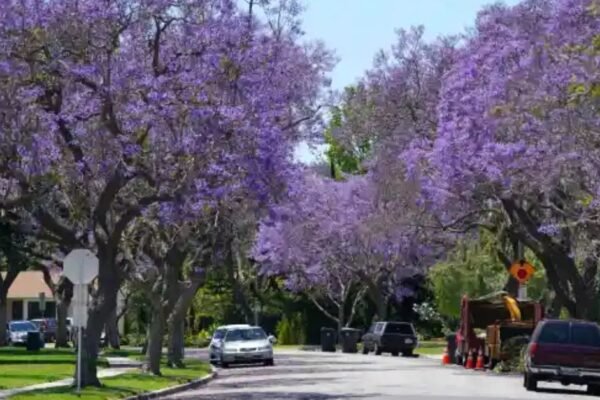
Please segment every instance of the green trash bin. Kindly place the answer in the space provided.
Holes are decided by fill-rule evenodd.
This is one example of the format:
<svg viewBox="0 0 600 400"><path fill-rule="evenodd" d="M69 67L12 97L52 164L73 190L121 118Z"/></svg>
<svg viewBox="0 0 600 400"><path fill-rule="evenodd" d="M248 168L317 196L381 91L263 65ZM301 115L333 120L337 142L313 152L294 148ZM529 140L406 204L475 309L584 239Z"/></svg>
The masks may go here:
<svg viewBox="0 0 600 400"><path fill-rule="evenodd" d="M321 350L324 352L336 352L336 330L331 328L323 327L321 330Z"/></svg>
<svg viewBox="0 0 600 400"><path fill-rule="evenodd" d="M357 353L358 349L357 344L359 340L360 332L359 330L351 328L342 328L341 332L342 352L347 353Z"/></svg>
<svg viewBox="0 0 600 400"><path fill-rule="evenodd" d="M27 332L27 336L26 347L27 351L39 351L42 347L43 349L43 343L42 336L40 332L30 331L31 332Z"/></svg>

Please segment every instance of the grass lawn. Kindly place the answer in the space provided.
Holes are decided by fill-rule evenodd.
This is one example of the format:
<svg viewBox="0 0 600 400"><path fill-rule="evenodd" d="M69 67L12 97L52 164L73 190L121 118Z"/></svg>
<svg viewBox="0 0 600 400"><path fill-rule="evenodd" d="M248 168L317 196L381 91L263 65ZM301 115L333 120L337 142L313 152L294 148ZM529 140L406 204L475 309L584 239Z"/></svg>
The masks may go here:
<svg viewBox="0 0 600 400"><path fill-rule="evenodd" d="M74 373L76 360L76 354L74 349L62 349L44 348L37 352L29 352L23 347L6 347L0 349L0 390L20 387L59 380L72 377ZM98 363L99 368L108 366L104 356L112 354L101 354ZM125 351L119 351L118 356L126 357L133 353Z"/></svg>
<svg viewBox="0 0 600 400"><path fill-rule="evenodd" d="M76 395L73 388L58 388L25 393L10 397L13 400L67 400L71 399L100 400L119 399L180 384L186 383L204 376L212 372L209 364L197 360L185 360L186 368L182 369L167 368L165 364L161 369L164 376L158 377L140 372L133 372L111 378L101 379L103 386L99 388L85 388L82 392L81 398Z"/></svg>
<svg viewBox="0 0 600 400"><path fill-rule="evenodd" d="M431 340L429 341L419 341L419 347L414 351L418 354L429 355L442 355L446 347L446 342L443 340Z"/></svg>
<svg viewBox="0 0 600 400"><path fill-rule="evenodd" d="M41 383L54 381L64 379L72 376L74 372L75 355L72 349L42 349L37 352L29 352L23 347L6 347L0 349L0 389L4 389L20 387Z"/></svg>

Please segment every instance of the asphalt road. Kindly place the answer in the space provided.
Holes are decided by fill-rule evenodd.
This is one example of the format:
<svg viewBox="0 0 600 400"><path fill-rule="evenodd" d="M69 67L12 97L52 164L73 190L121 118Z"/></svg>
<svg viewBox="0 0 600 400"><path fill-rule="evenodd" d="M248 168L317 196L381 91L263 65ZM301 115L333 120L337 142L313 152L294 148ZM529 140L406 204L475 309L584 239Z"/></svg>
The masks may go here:
<svg viewBox="0 0 600 400"><path fill-rule="evenodd" d="M238 367L219 371L217 378L207 386L167 398L174 399L227 400L334 400L357 399L390 400L394 399L435 400L447 399L462 400L554 399L569 400L591 399L578 387L563 388L559 385L540 384L542 391L537 393L526 392L522 385L522 378L518 376L500 376L495 374L469 371L456 367L442 367L437 360L422 358L399 358L369 355L326 354L317 352L283 351L276 352L275 367ZM205 356L205 354L196 352L194 356Z"/></svg>

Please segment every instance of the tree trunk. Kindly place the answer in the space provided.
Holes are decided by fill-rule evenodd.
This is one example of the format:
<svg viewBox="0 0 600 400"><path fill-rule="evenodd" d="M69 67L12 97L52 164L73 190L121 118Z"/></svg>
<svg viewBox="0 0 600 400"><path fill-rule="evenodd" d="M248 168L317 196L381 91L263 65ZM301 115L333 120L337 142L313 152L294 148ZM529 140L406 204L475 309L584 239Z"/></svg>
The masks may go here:
<svg viewBox="0 0 600 400"><path fill-rule="evenodd" d="M146 371L158 376L161 376L160 365L162 350L164 327L164 316L162 311L156 310L156 308L161 309L160 304L159 307L153 307L155 308L155 312L151 320L149 329L147 350L146 357L146 363L144 367Z"/></svg>
<svg viewBox="0 0 600 400"><path fill-rule="evenodd" d="M179 291L181 294L173 308L168 318L169 339L168 350L168 365L178 367L183 366L184 350L184 326L186 313L190 307L197 292L202 285L203 279L199 278L195 278L186 284L182 284Z"/></svg>
<svg viewBox="0 0 600 400"><path fill-rule="evenodd" d="M388 304L386 296L384 296L376 285L372 283L368 283L368 291L369 297L376 307L376 313L378 316L379 320L385 321L387 319L388 309Z"/></svg>
<svg viewBox="0 0 600 400"><path fill-rule="evenodd" d="M118 326L117 311L118 310L114 309L110 311L107 321L105 325L105 335L106 345L107 345L114 349L120 349L120 340Z"/></svg>
<svg viewBox="0 0 600 400"><path fill-rule="evenodd" d="M115 309L117 302L117 296L120 285L120 281L116 270L115 265L103 265L103 257L99 256L100 264L98 279L98 287L96 295L93 299L88 311L88 318L82 345L81 383L82 387L89 386L100 386L100 382L97 376L97 362L102 329L104 326L111 310ZM77 378L77 368L73 377Z"/></svg>
<svg viewBox="0 0 600 400"><path fill-rule="evenodd" d="M70 300L64 299L63 300L63 296L60 295L55 297L56 301L57 317L57 322L56 337L55 348L64 348L69 347L69 338L66 320L70 304Z"/></svg>
<svg viewBox="0 0 600 400"><path fill-rule="evenodd" d="M185 326L183 318L179 321L172 319L169 322L168 361L168 365L171 367L175 367L180 368L184 366L184 349L185 341L184 328Z"/></svg>
<svg viewBox="0 0 600 400"><path fill-rule="evenodd" d="M569 254L573 251L569 245L559 244L550 237L540 232L539 227L540 223L527 211L518 205L514 199L502 199L502 204L512 223L511 232L518 240L534 252L543 264L549 282L552 286L557 297L573 318L584 319L593 319L595 297L594 286L597 280L595 272L583 277L573 259ZM598 265L594 264L588 266L594 268Z"/></svg>
<svg viewBox="0 0 600 400"><path fill-rule="evenodd" d="M344 300L340 303L340 307L338 309L338 319L337 317L338 327L337 331L338 337L338 343L341 338L341 332L345 325L346 320L345 316L346 296L344 296Z"/></svg>
<svg viewBox="0 0 600 400"><path fill-rule="evenodd" d="M240 281L238 272L241 270L241 260L234 247L233 243L230 243L230 246L227 252L227 258L226 262L227 270L227 274L232 288L233 302L241 308L246 323L251 324L253 319L253 312L243 287Z"/></svg>
<svg viewBox="0 0 600 400"><path fill-rule="evenodd" d="M82 346L81 371L81 386L100 386L100 382L97 376L97 363L101 332L103 325L103 321L106 317L108 308L106 304L106 300L89 309L87 325L83 333L83 343L76 343ZM77 367L75 370L75 379L77 379Z"/></svg>
<svg viewBox="0 0 600 400"><path fill-rule="evenodd" d="M556 294L546 312L546 316L550 318L555 318L553 319L559 318L561 313L562 307L562 303L560 299Z"/></svg>
<svg viewBox="0 0 600 400"><path fill-rule="evenodd" d="M6 331L7 323L7 295L6 291L0 291L0 346L7 346L6 336L7 338L7 329Z"/></svg>

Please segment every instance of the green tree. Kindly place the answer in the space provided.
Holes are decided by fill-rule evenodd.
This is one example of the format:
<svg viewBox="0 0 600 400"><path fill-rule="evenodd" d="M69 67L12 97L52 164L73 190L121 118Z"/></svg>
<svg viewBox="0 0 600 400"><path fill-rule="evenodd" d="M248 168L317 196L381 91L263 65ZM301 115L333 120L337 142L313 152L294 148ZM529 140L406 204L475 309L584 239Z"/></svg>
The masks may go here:
<svg viewBox="0 0 600 400"><path fill-rule="evenodd" d="M346 131L342 134L338 134L346 127L352 123L354 119L361 119L360 113L366 111L362 105L357 105L356 98L360 92L358 88L348 86L345 90L343 99L340 105L332 108L331 114L331 119L327 128L324 133L325 141L328 146L326 156L330 164L332 171L332 176L339 179L342 173L349 174L362 174L366 172L363 163L371 153L373 141L363 138L359 138Z"/></svg>
<svg viewBox="0 0 600 400"><path fill-rule="evenodd" d="M456 318L460 316L460 307L461 299L465 294L471 297L477 297L503 290L506 285L509 276L505 266L497 257L496 252L497 246L495 236L483 231L477 239L468 239L459 243L446 260L437 264L431 268L428 278L434 295L436 307L439 313L446 317ZM544 271L539 262L530 252L525 252L525 258L536 267L536 273L528 285L528 297L535 300L547 301L547 285Z"/></svg>

